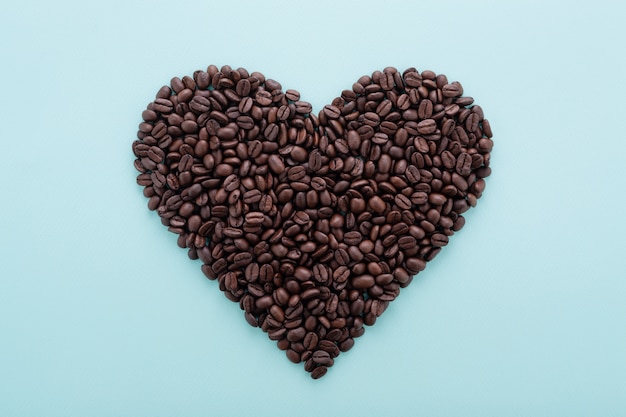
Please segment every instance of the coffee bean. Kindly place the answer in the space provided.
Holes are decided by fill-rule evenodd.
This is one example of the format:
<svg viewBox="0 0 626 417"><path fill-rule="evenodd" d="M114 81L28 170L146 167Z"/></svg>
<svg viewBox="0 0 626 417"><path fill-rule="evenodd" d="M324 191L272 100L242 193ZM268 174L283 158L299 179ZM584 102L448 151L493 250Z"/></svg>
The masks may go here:
<svg viewBox="0 0 626 417"><path fill-rule="evenodd" d="M288 172L288 179L291 181L297 181L303 179L306 175L306 170L304 167L300 166L296 166L294 167L289 169Z"/></svg>
<svg viewBox="0 0 626 417"><path fill-rule="evenodd" d="M370 288L375 285L375 280L373 276L371 275L359 275L361 276L354 277L351 282L352 286L357 289L366 289Z"/></svg>
<svg viewBox="0 0 626 417"><path fill-rule="evenodd" d="M162 113L166 114L171 112L173 109L173 103L169 100L165 98L157 98L153 103L152 108L153 106L153 110Z"/></svg>
<svg viewBox="0 0 626 417"><path fill-rule="evenodd" d="M374 196L369 199L368 203L371 209L375 212L380 214L384 212L386 208L386 206L384 202L381 198L377 196Z"/></svg>
<svg viewBox="0 0 626 417"><path fill-rule="evenodd" d="M404 195L403 194L399 194L395 196L394 201L397 206L401 209L403 210L407 210L412 208L412 203L410 199Z"/></svg>
<svg viewBox="0 0 626 417"><path fill-rule="evenodd" d="M251 254L247 252L243 252L243 253L236 254L234 258L234 263L236 267L242 268L248 265L252 260L252 256Z"/></svg>
<svg viewBox="0 0 626 417"><path fill-rule="evenodd" d="M346 265L350 262L350 258L346 250L342 248L339 248L335 253L334 255L336 260L339 265Z"/></svg>
<svg viewBox="0 0 626 417"><path fill-rule="evenodd" d="M351 231L344 234L344 242L347 244L352 246L357 245L362 241L362 234L357 231Z"/></svg>
<svg viewBox="0 0 626 417"><path fill-rule="evenodd" d="M431 236L431 242L433 246L437 246L438 247L447 245L448 241L448 237L445 235L440 233L436 233Z"/></svg>
<svg viewBox="0 0 626 417"><path fill-rule="evenodd" d="M417 124L417 129L418 133L423 135L426 134L430 134L435 132L437 128L437 123L435 120L431 119L427 119L422 121Z"/></svg>
<svg viewBox="0 0 626 417"><path fill-rule="evenodd" d="M323 163L321 155L318 150L313 150L309 155L309 168L313 171L319 171L322 167L322 163Z"/></svg>
<svg viewBox="0 0 626 417"><path fill-rule="evenodd" d="M442 89L443 95L445 97L456 97L461 95L462 93L462 89L461 89L459 84L457 83L451 83L453 84L448 84L444 85Z"/></svg>
<svg viewBox="0 0 626 417"><path fill-rule="evenodd" d="M313 360L316 364L321 365L331 366L333 362L331 357L329 353L327 351L323 350L317 350L313 352L312 357Z"/></svg>
<svg viewBox="0 0 626 417"><path fill-rule="evenodd" d="M312 107L310 103L302 101L295 101L294 105L295 105L296 112L302 114L308 114L312 111Z"/></svg>
<svg viewBox="0 0 626 417"><path fill-rule="evenodd" d="M314 279L318 282L323 283L327 282L329 278L328 270L322 265L318 264L316 264L313 268L313 275Z"/></svg>
<svg viewBox="0 0 626 417"><path fill-rule="evenodd" d="M406 170L405 173L406 176L410 183L417 183L419 182L421 177L419 171L417 167L413 165L409 165Z"/></svg>
<svg viewBox="0 0 626 417"><path fill-rule="evenodd" d="M328 368L325 366L318 366L311 371L311 377L314 379L318 379L324 376L327 372Z"/></svg>
<svg viewBox="0 0 626 417"><path fill-rule="evenodd" d="M247 212L245 216L245 223L251 226L254 226L259 225L263 222L265 217L263 213L259 212Z"/></svg>
<svg viewBox="0 0 626 417"><path fill-rule="evenodd" d="M296 223L300 225L307 225L310 219L309 215L305 212L303 211L298 211L300 212L296 212L293 218Z"/></svg>
<svg viewBox="0 0 626 417"><path fill-rule="evenodd" d="M347 267L343 266L339 266L333 273L333 277L334 281L338 283L342 283L346 281L349 277L350 275L350 271Z"/></svg>
<svg viewBox="0 0 626 417"><path fill-rule="evenodd" d="M230 175L224 179L224 184L223 182L224 189L228 192L232 191L238 188L239 188L240 182L239 178L236 174L232 174Z"/></svg>
<svg viewBox="0 0 626 417"><path fill-rule="evenodd" d="M285 166L280 156L276 155L271 155L268 160L269 166L272 171L277 174L282 174L285 170Z"/></svg>
<svg viewBox="0 0 626 417"><path fill-rule="evenodd" d="M456 172L462 176L466 176L470 174L471 170L472 160L471 156L467 153L463 152L457 157L456 162Z"/></svg>
<svg viewBox="0 0 626 417"><path fill-rule="evenodd" d="M410 249L416 247L417 243L416 239L412 236L403 236L398 240L398 244L401 249Z"/></svg>
<svg viewBox="0 0 626 417"><path fill-rule="evenodd" d="M323 113L330 119L337 119L341 114L341 113L340 109L335 106L331 105L325 105L323 109Z"/></svg>

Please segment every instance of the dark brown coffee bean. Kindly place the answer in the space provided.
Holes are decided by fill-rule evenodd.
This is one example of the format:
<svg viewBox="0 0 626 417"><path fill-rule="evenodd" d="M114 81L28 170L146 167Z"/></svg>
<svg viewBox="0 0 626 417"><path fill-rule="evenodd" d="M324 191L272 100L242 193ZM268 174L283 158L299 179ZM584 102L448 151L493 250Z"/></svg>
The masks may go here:
<svg viewBox="0 0 626 417"><path fill-rule="evenodd" d="M430 134L435 132L437 128L437 123L435 120L431 119L427 119L418 123L417 128L418 133L422 135Z"/></svg>
<svg viewBox="0 0 626 417"><path fill-rule="evenodd" d="M412 208L412 203L410 199L402 194L399 194L395 196L394 201L397 206L401 209L403 210L407 210Z"/></svg>
<svg viewBox="0 0 626 417"><path fill-rule="evenodd" d="M421 178L419 171L417 167L413 165L409 165L406 170L405 174L408 181L414 184L419 182Z"/></svg>
<svg viewBox="0 0 626 417"><path fill-rule="evenodd" d="M311 377L314 379L318 379L324 376L327 372L328 368L325 366L318 366L311 371Z"/></svg>
<svg viewBox="0 0 626 417"><path fill-rule="evenodd" d="M272 171L277 174L282 174L285 170L285 166L281 158L277 155L271 155L268 160L269 166Z"/></svg>
<svg viewBox="0 0 626 417"><path fill-rule="evenodd" d="M312 353L312 358L315 363L319 365L331 366L333 362L333 361L328 351L322 350L317 350Z"/></svg>
<svg viewBox="0 0 626 417"><path fill-rule="evenodd" d="M448 241L448 236L444 235L445 234L436 233L431 236L431 242L433 246L435 246L439 247L447 245Z"/></svg>
<svg viewBox="0 0 626 417"><path fill-rule="evenodd" d="M460 88L460 84L456 83L451 83L453 84L448 84L444 85L442 89L443 95L445 97L457 97L461 95L462 93L462 88Z"/></svg>
<svg viewBox="0 0 626 417"><path fill-rule="evenodd" d="M307 225L310 219L309 215L304 211L300 211L295 213L293 218L296 223L300 225Z"/></svg>
<svg viewBox="0 0 626 417"><path fill-rule="evenodd" d="M319 151L315 150L309 153L309 168L313 171L319 171L322 167L322 157Z"/></svg>
<svg viewBox="0 0 626 417"><path fill-rule="evenodd" d="M306 175L306 170L304 167L300 166L297 166L290 168L287 175L290 181L298 181L305 177Z"/></svg>
<svg viewBox="0 0 626 417"><path fill-rule="evenodd" d="M305 335L303 342L304 347L308 350L313 350L318 345L318 341L319 339L317 334L311 331Z"/></svg>
<svg viewBox="0 0 626 417"><path fill-rule="evenodd" d="M296 112L302 114L307 114L311 112L312 111L312 107L310 103L302 101L297 101L293 104L295 105Z"/></svg>
<svg viewBox="0 0 626 417"><path fill-rule="evenodd" d="M331 105L326 105L323 109L323 113L330 119L337 119L341 114L341 113L340 109L335 106Z"/></svg>
<svg viewBox="0 0 626 417"><path fill-rule="evenodd" d="M272 102L272 96L270 92L265 90L258 90L256 93L255 98L257 102L260 106L269 106Z"/></svg>
<svg viewBox="0 0 626 417"><path fill-rule="evenodd" d="M262 224L265 218L264 214L260 212L250 212L245 215L245 222L249 225L254 226Z"/></svg>
<svg viewBox="0 0 626 417"><path fill-rule="evenodd" d="M420 102L418 109L418 115L419 119L428 119L432 116L433 112L433 104L430 100L426 99Z"/></svg>
<svg viewBox="0 0 626 417"><path fill-rule="evenodd" d="M266 194L261 197L261 199L259 203L259 208L262 212L267 213L269 213L274 206L273 203L272 198L268 195Z"/></svg>
<svg viewBox="0 0 626 417"><path fill-rule="evenodd" d="M169 100L165 98L157 98L153 103L153 110L162 113L166 114L171 112L173 109L173 103Z"/></svg>
<svg viewBox="0 0 626 417"><path fill-rule="evenodd" d="M350 275L350 271L347 267L343 266L339 266L333 273L333 278L335 282L341 283L346 282Z"/></svg>
<svg viewBox="0 0 626 417"><path fill-rule="evenodd" d="M236 174L232 174L230 175L224 179L224 189L228 192L230 192L238 188L239 188L240 182L239 178Z"/></svg>
<svg viewBox="0 0 626 417"><path fill-rule="evenodd" d="M246 96L250 93L251 87L250 81L247 79L242 79L237 82L236 89L237 94L241 97Z"/></svg>
<svg viewBox="0 0 626 417"><path fill-rule="evenodd" d="M318 264L316 264L313 268L313 276L316 281L320 283L324 283L328 281L329 278L329 274L327 269L322 265Z"/></svg>
<svg viewBox="0 0 626 417"><path fill-rule="evenodd" d="M370 288L375 285L375 280L373 276L369 275L359 275L361 276L354 277L351 281L351 283L354 288L361 289L366 289Z"/></svg>
<svg viewBox="0 0 626 417"><path fill-rule="evenodd" d="M398 243L399 247L404 250L409 249L416 247L417 243L416 239L412 236L404 236L400 238L399 237Z"/></svg>
<svg viewBox="0 0 626 417"><path fill-rule="evenodd" d="M425 266L426 266L424 261L418 258L410 258L406 260L406 266L408 271L413 273L414 274L423 270L424 270Z"/></svg>
<svg viewBox="0 0 626 417"><path fill-rule="evenodd" d="M334 255L336 260L339 265L346 265L350 262L350 258L346 250L342 248L339 248L335 253Z"/></svg>
<svg viewBox="0 0 626 417"><path fill-rule="evenodd" d="M370 208L375 212L380 214L384 212L386 208L386 206L384 202L381 198L377 196L373 196L373 197L369 199L368 203Z"/></svg>
<svg viewBox="0 0 626 417"><path fill-rule="evenodd" d="M245 204L251 204L258 203L261 199L263 195L262 194L258 189L252 189L254 190L247 191L243 194L242 198Z"/></svg>
<svg viewBox="0 0 626 417"><path fill-rule="evenodd" d="M429 196L428 200L432 205L437 206L441 206L446 202L446 198L443 194L433 193Z"/></svg>
<svg viewBox="0 0 626 417"><path fill-rule="evenodd" d="M459 175L466 176L470 174L471 170L472 160L471 156L467 153L463 152L457 157L456 162L456 171Z"/></svg>
<svg viewBox="0 0 626 417"><path fill-rule="evenodd" d="M451 152L446 150L441 154L441 158L443 165L446 169L452 169L456 167L456 158Z"/></svg>
<svg viewBox="0 0 626 417"><path fill-rule="evenodd" d="M235 267L236 266L241 268L247 266L252 260L252 256L249 252L246 252L235 255L234 260Z"/></svg>
<svg viewBox="0 0 626 417"><path fill-rule="evenodd" d="M294 363L296 363L296 364L301 362L301 358L300 354L291 349L287 349L286 351L286 355L289 360Z"/></svg>
<svg viewBox="0 0 626 417"><path fill-rule="evenodd" d="M353 246L358 245L362 240L362 234L357 231L351 231L346 233L345 232L343 239L346 244Z"/></svg>
<svg viewBox="0 0 626 417"><path fill-rule="evenodd" d="M414 70L410 70L403 74L403 79L406 85L414 88L418 87L422 85L422 76L418 72Z"/></svg>

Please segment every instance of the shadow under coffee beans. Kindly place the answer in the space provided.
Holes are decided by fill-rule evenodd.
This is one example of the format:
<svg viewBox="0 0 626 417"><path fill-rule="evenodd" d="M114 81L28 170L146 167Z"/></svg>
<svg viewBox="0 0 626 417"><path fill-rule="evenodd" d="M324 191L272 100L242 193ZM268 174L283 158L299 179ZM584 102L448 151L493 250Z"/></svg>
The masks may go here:
<svg viewBox="0 0 626 417"><path fill-rule="evenodd" d="M143 186L150 210L156 210L163 224L179 236L177 245L188 250L189 258L203 261L202 272L214 281L230 300L238 302L249 325L261 327L293 363L304 362L304 368L316 379L324 375L340 352L349 350L366 325L371 326L399 294L465 223L462 213L474 206L484 191L493 143L490 125L471 97L464 97L461 83L448 81L446 76L411 68L401 73L390 67L361 78L316 115L296 90L282 91L281 84L258 73L212 65L161 88L142 115L144 121L139 126L138 139L133 144L138 185Z"/></svg>

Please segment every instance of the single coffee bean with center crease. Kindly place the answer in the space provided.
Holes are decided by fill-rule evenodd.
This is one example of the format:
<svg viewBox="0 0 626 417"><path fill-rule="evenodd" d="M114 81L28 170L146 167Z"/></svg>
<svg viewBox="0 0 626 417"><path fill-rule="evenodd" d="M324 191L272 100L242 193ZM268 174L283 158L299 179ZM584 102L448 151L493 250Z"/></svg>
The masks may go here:
<svg viewBox="0 0 626 417"><path fill-rule="evenodd" d="M357 231L351 231L344 234L343 239L346 244L354 246L354 245L358 245L362 240L362 234Z"/></svg>
<svg viewBox="0 0 626 417"><path fill-rule="evenodd" d="M315 367L311 372L311 377L314 379L318 379L324 376L327 372L328 368L325 366L317 366L319 367Z"/></svg>
<svg viewBox="0 0 626 417"><path fill-rule="evenodd" d="M438 247L447 245L448 241L448 237L446 235L438 233L436 233L432 235L431 240L432 245Z"/></svg>
<svg viewBox="0 0 626 417"><path fill-rule="evenodd" d="M365 289L370 288L375 285L375 280L373 276L369 275L361 275L352 279L351 283L354 288L361 289Z"/></svg>
<svg viewBox="0 0 626 417"><path fill-rule="evenodd" d="M435 132L437 128L437 123L435 120L431 119L427 119L418 123L417 127L418 133L423 135L426 134L430 134Z"/></svg>
<svg viewBox="0 0 626 417"><path fill-rule="evenodd" d="M268 160L269 166L272 171L277 174L282 174L285 170L285 166L280 156L276 155L271 155Z"/></svg>
<svg viewBox="0 0 626 417"><path fill-rule="evenodd" d="M456 162L456 172L462 176L466 176L470 174L471 170L472 160L471 156L467 153L463 152L457 157Z"/></svg>
<svg viewBox="0 0 626 417"><path fill-rule="evenodd" d="M399 194L395 196L394 201L399 208L405 210L411 209L412 205L412 203L410 199L404 195L403 194Z"/></svg>
<svg viewBox="0 0 626 417"><path fill-rule="evenodd" d="M419 171L417 167L413 165L409 165L406 170L405 173L406 176L409 181L410 182L414 184L419 182L421 177Z"/></svg>

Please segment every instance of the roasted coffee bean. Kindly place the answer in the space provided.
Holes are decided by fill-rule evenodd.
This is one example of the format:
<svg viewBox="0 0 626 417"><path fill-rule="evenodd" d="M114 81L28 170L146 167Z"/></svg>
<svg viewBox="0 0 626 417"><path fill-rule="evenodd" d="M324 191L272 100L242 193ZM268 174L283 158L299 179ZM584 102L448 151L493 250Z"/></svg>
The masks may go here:
<svg viewBox="0 0 626 417"><path fill-rule="evenodd" d="M410 199L404 195L403 194L399 194L395 196L394 201L395 203L400 209L405 210L411 209L412 205L412 203Z"/></svg>
<svg viewBox="0 0 626 417"><path fill-rule="evenodd" d="M432 245L438 247L447 245L448 241L448 236L445 235L440 233L436 233L432 235L431 240Z"/></svg>
<svg viewBox="0 0 626 417"><path fill-rule="evenodd" d="M243 252L236 255L235 254L234 261L234 265L240 268L242 268L248 265L252 260L252 256L251 254L247 252Z"/></svg>
<svg viewBox="0 0 626 417"><path fill-rule="evenodd" d="M467 153L463 152L457 157L456 162L456 171L459 175L463 176L467 176L471 173L472 157Z"/></svg>
<svg viewBox="0 0 626 417"><path fill-rule="evenodd" d="M265 218L264 214L260 212L247 212L245 216L245 223L251 226L254 226L259 225L263 223Z"/></svg>
<svg viewBox="0 0 626 417"><path fill-rule="evenodd" d="M280 156L276 155L270 155L268 160L269 166L272 171L277 174L282 174L285 170L285 166Z"/></svg>
<svg viewBox="0 0 626 417"><path fill-rule="evenodd" d="M381 214L385 211L386 207L385 202L378 196L372 196L374 197L370 198L368 203L371 209L375 212L379 214Z"/></svg>
<svg viewBox="0 0 626 417"><path fill-rule="evenodd" d="M230 175L224 179L224 184L223 182L224 189L228 192L230 192L238 188L239 188L240 183L240 179L236 174L232 174Z"/></svg>
<svg viewBox="0 0 626 417"><path fill-rule="evenodd" d="M435 132L437 128L437 123L435 120L431 119L427 119L422 121L417 124L417 130L419 134L423 135L430 134Z"/></svg>
<svg viewBox="0 0 626 417"><path fill-rule="evenodd" d="M366 289L370 288L375 285L375 280L373 276L371 275L359 275L361 276L354 277L351 282L352 286L357 289Z"/></svg>
<svg viewBox="0 0 626 417"><path fill-rule="evenodd" d="M462 89L461 89L459 84L453 84L455 83L451 84L448 84L444 85L442 89L443 95L445 97L454 97L458 96L462 94Z"/></svg>
<svg viewBox="0 0 626 417"><path fill-rule="evenodd" d="M243 69L210 66L191 77L174 77L142 114L137 137L132 144L139 185L143 186L149 209L157 211L167 229L179 235L178 246L188 249L190 258L203 260L202 272L219 285L229 299L239 302L248 323L267 332L292 362L302 363L314 379L325 375L339 353L350 349L366 325L372 325L419 271L423 270L466 222L462 214L477 203L486 186L484 178L491 174L490 155L493 145L491 127L481 107L463 95L463 86L431 71L420 72L413 68L400 73L392 66L365 76L316 114L295 89L283 92L280 83Z"/></svg>
<svg viewBox="0 0 626 417"><path fill-rule="evenodd" d="M314 379L318 379L324 376L327 372L328 368L325 366L317 366L319 367L315 367L311 372L311 377Z"/></svg>
<svg viewBox="0 0 626 417"><path fill-rule="evenodd" d="M346 244L353 246L358 245L362 240L362 234L357 231L351 231L344 234L343 239Z"/></svg>
<svg viewBox="0 0 626 417"><path fill-rule="evenodd" d="M296 166L291 168L288 170L288 179L291 181L298 181L302 179L306 176L306 170L304 167L300 166Z"/></svg>
<svg viewBox="0 0 626 417"><path fill-rule="evenodd" d="M436 193L432 193L428 198L428 200L432 205L437 206L441 206L446 202L446 198L444 195Z"/></svg>
<svg viewBox="0 0 626 417"><path fill-rule="evenodd" d="M313 268L313 276L316 281L320 283L325 283L328 281L329 277L328 270L324 266L320 264L316 264Z"/></svg>
<svg viewBox="0 0 626 417"><path fill-rule="evenodd" d="M421 177L420 176L419 170L416 166L412 165L409 165L406 170L405 173L406 177L409 181L409 182L414 184L419 182Z"/></svg>
<svg viewBox="0 0 626 417"><path fill-rule="evenodd" d="M335 251L335 259L339 265L348 265L350 261L350 259L349 255L345 249L341 248L339 248L339 249Z"/></svg>

